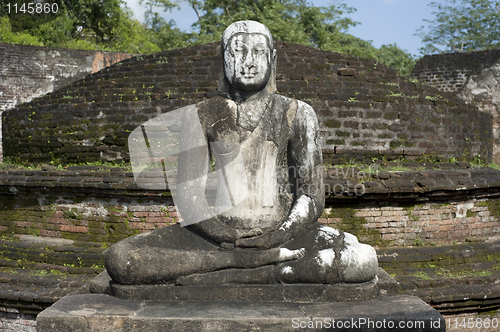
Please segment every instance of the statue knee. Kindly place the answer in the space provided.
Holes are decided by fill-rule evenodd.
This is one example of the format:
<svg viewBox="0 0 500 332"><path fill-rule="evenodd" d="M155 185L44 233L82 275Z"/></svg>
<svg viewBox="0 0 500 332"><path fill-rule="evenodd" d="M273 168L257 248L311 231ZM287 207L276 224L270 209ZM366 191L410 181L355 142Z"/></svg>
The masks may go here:
<svg viewBox="0 0 500 332"><path fill-rule="evenodd" d="M105 266L108 273L111 278L115 281L121 284L132 284L131 278L133 274L130 268L130 258L128 254L128 251L122 243L116 243L110 248L108 250L105 255Z"/></svg>
<svg viewBox="0 0 500 332"><path fill-rule="evenodd" d="M340 259L342 268L344 282L365 282L373 279L377 275L378 269L378 258L375 249L369 245L359 243L357 239L354 235L345 232L344 245L344 249L340 251L341 257Z"/></svg>

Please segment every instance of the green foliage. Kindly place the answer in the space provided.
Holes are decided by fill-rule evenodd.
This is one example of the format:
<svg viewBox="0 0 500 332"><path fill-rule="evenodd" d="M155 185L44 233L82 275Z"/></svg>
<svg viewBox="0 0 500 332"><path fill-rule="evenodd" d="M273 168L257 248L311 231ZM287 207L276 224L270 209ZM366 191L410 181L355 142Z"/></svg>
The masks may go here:
<svg viewBox="0 0 500 332"><path fill-rule="evenodd" d="M423 26L417 30L416 35L420 36L425 46L419 50L424 54L451 52L457 51L462 52L500 48L500 13L499 9L500 1L482 0L448 0L444 4L435 2L428 4L437 10L432 13L437 17L433 20L425 20L428 24L428 30Z"/></svg>
<svg viewBox="0 0 500 332"><path fill-rule="evenodd" d="M376 50L375 59L394 69L398 70L399 74L405 76L410 74L416 62L416 58L411 54L406 51L401 49L395 44L391 44L387 45L381 45L380 49Z"/></svg>
<svg viewBox="0 0 500 332"><path fill-rule="evenodd" d="M59 9L62 14L52 19L27 29L30 26L16 27L24 31L19 32L12 28L13 22L17 22L16 18L0 15L0 41L6 43L78 49L112 51L117 51L133 53L151 53L160 51L159 47L153 42L149 31L141 23L134 19L131 11L127 8L123 9L120 5L123 1L119 0L102 1L98 0L82 0L74 1L64 0Z"/></svg>
<svg viewBox="0 0 500 332"><path fill-rule="evenodd" d="M33 36L28 33L22 32L13 32L10 22L9 18L6 16L0 18L0 42L14 44L28 45L39 46L43 46L43 44L38 37Z"/></svg>

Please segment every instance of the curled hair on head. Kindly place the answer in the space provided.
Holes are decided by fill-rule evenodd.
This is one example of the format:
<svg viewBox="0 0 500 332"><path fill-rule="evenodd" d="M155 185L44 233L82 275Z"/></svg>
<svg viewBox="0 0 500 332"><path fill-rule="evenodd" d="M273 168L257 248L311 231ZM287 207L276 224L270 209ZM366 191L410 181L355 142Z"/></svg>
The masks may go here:
<svg viewBox="0 0 500 332"><path fill-rule="evenodd" d="M221 41L221 49L223 53L230 40L234 35L246 33L247 34L261 34L267 37L268 42L271 50L273 49L273 40L272 35L269 29L264 25L260 23L255 21L248 20L246 21L238 21L233 23L227 27L222 36Z"/></svg>

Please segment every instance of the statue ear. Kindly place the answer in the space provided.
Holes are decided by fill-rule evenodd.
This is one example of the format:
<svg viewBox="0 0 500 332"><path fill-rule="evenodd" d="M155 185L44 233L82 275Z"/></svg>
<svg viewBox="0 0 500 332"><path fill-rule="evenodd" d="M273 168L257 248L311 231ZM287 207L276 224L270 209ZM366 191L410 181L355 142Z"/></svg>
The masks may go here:
<svg viewBox="0 0 500 332"><path fill-rule="evenodd" d="M276 78L277 58L277 53L276 49L273 49L271 63L271 74L268 82L266 88L269 93L273 93L277 92L276 82Z"/></svg>

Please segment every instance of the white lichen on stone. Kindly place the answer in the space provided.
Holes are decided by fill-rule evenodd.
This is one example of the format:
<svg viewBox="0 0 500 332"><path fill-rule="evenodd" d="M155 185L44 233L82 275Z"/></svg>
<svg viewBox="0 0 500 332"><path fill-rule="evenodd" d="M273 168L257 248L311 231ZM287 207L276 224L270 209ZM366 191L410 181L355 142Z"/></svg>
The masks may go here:
<svg viewBox="0 0 500 332"><path fill-rule="evenodd" d="M335 258L335 254L334 250L330 248L331 249L325 249L318 251L317 255L315 258L316 262L321 266L326 268L327 267L331 267Z"/></svg>
<svg viewBox="0 0 500 332"><path fill-rule="evenodd" d="M305 253L305 248L298 249L294 250L292 250L285 248L280 248L278 261L280 262L287 261L295 259L299 259L303 257Z"/></svg>
<svg viewBox="0 0 500 332"><path fill-rule="evenodd" d="M306 218L309 214L309 205L312 199L303 195L297 201L290 214L288 218L281 226L279 230L285 231L290 229L294 223L302 219Z"/></svg>
<svg viewBox="0 0 500 332"><path fill-rule="evenodd" d="M326 226L321 226L318 232L315 242L318 243L319 239L322 238L329 244L333 244L334 240L334 238L340 235L339 231L330 227Z"/></svg>
<svg viewBox="0 0 500 332"><path fill-rule="evenodd" d="M340 255L341 255L340 260L344 274L344 281L349 282L362 282L374 277L377 273L378 265L377 254L373 247L368 245L359 243L357 239L354 235L348 233L344 233L344 244L345 248L341 250Z"/></svg>
<svg viewBox="0 0 500 332"><path fill-rule="evenodd" d="M291 267L289 266L285 266L281 271L282 274L293 274L293 271Z"/></svg>

